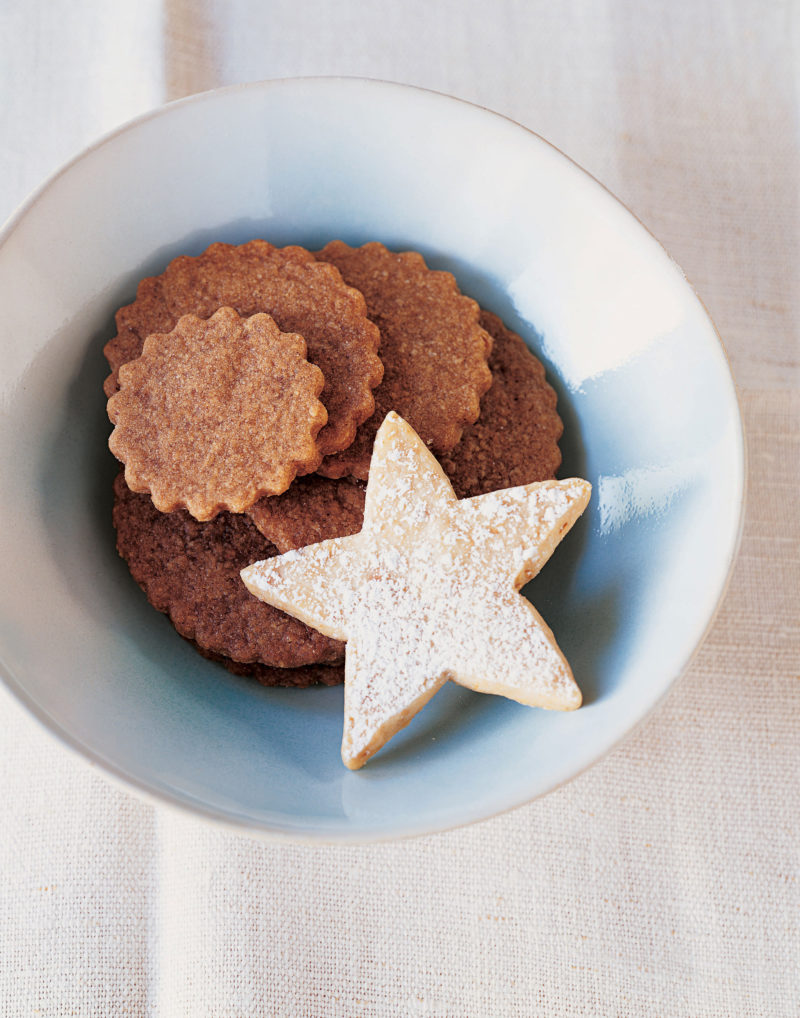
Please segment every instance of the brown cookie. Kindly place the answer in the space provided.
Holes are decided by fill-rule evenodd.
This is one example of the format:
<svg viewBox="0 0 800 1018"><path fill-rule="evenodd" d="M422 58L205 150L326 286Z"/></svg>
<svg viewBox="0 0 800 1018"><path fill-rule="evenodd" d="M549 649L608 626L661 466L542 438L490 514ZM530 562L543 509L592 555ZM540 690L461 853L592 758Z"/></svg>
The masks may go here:
<svg viewBox="0 0 800 1018"><path fill-rule="evenodd" d="M546 380L544 367L519 336L507 328L498 316L482 309L480 323L493 338L493 347L489 362L493 379L492 386L482 399L480 419L466 430L454 452L438 457L459 498L471 497L507 487L553 479L561 463L561 454L558 444L564 427L556 409L557 395Z"/></svg>
<svg viewBox="0 0 800 1018"><path fill-rule="evenodd" d="M296 480L286 492L273 498L265 498L256 503L248 512L257 527L278 549L281 553L321 541L331 537L355 533L360 529L363 518L365 490L363 483L348 477L332 479L316 474Z"/></svg>
<svg viewBox="0 0 800 1018"><path fill-rule="evenodd" d="M545 379L544 369L519 336L507 329L496 315L482 310L481 323L494 340L489 362L494 381L482 400L479 421L465 429L461 442L451 454L439 458L459 498L465 498L527 483L552 479L562 460L558 444L563 428L556 410L556 395ZM357 533L363 523L364 488L348 479L332 480L314 475L297 480L287 492L273 499L261 500L250 512L256 524L281 553L330 538Z"/></svg>
<svg viewBox="0 0 800 1018"><path fill-rule="evenodd" d="M206 650L190 640L189 642L203 657L222 665L230 672L243 677L254 678L262 685L272 687L276 686L298 688L306 688L316 685L334 686L342 684L344 680L344 664L315 664L292 668L276 668L256 662L245 664Z"/></svg>
<svg viewBox="0 0 800 1018"><path fill-rule="evenodd" d="M300 333L307 343L307 358L321 369L326 383L320 397L328 412L328 422L317 435L317 446L323 456L344 449L352 442L357 426L371 415L375 406L372 391L382 379L383 368L377 353L380 337L377 327L367 319L363 295L344 283L335 267L315 260L305 249L295 246L279 249L260 239L238 246L216 243L197 257L182 256L173 260L162 275L141 281L135 302L119 310L116 318L118 333L104 348L112 373L104 385L108 397L118 389L117 374L121 365L140 355L147 335L172 331L181 315L190 314L209 319L220 307L232 307L244 318L261 312L271 315L282 332Z"/></svg>
<svg viewBox="0 0 800 1018"><path fill-rule="evenodd" d="M247 664L257 663L274 668L291 668L320 663L328 664L340 661L344 651L343 645L320 634L252 597L240 580L239 570L255 561L276 554L276 549L262 536L247 516L222 512L210 523L199 523L184 509L167 514L157 511L149 496L129 491L121 472L114 481L113 521L117 531L117 548L153 606L168 615L180 634L210 652Z"/></svg>
<svg viewBox="0 0 800 1018"><path fill-rule="evenodd" d="M314 470L321 459L314 440L328 415L317 397L324 386L321 370L305 361L305 342L300 335L283 333L266 313L243 319L231 308L221 308L209 320L186 314L170 333L149 335L141 356L119 368L120 389L108 402L108 415L115 425L108 447L125 465L125 480L132 491L150 493L155 507L166 513L184 507L199 521L209 520L222 509L241 513L262 497L284 492L297 474Z"/></svg>
<svg viewBox="0 0 800 1018"><path fill-rule="evenodd" d="M325 458L318 472L330 477L352 476L366 480L375 434L389 410L399 413L437 454L454 449L465 426L474 422L479 415L480 399L492 382L487 362L491 340L478 323L479 305L461 294L451 273L429 270L420 254L414 252L394 253L376 241L355 249L335 240L315 255L319 261L336 266L346 283L359 289L365 296L369 317L380 329L384 379L375 392L375 411L358 430L354 441L344 452Z"/></svg>

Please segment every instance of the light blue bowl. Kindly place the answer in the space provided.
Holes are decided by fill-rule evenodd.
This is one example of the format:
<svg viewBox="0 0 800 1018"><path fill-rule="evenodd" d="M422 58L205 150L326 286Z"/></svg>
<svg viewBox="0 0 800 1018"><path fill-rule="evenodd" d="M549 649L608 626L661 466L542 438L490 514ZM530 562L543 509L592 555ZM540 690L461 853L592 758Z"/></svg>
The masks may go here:
<svg viewBox="0 0 800 1018"><path fill-rule="evenodd" d="M546 792L588 767L644 716L689 662L720 600L736 549L743 501L743 442L734 386L715 329L681 272L644 228L600 185L540 138L499 116L444 96L395 85L348 79L311 79L253 84L193 97L140 118L89 149L35 193L0 235L0 305L3 309L0 459L0 662L7 685L53 733L133 789L247 831L308 839L359 841L436 831L490 816ZM586 706L570 714L539 711L449 685L362 772L348 772L340 761L342 689L268 690L201 659L148 604L115 552L110 487L116 467L106 447L102 344L113 334L113 311L132 299L137 281L181 253L197 253L212 241L242 242L253 237L317 247L334 238L420 250L432 266L453 270L462 288L520 332L548 366L565 423L563 476L582 475L595 485L590 508L528 591L572 664Z"/></svg>

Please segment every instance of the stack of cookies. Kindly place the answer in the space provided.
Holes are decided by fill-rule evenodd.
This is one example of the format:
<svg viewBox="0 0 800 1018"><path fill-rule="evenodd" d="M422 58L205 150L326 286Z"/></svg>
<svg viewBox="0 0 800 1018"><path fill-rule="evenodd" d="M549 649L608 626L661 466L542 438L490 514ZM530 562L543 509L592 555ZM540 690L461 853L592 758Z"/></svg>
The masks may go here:
<svg viewBox="0 0 800 1018"><path fill-rule="evenodd" d="M315 254L298 247L277 248L259 239L237 247L216 243L199 256L173 259L162 275L141 281L135 301L117 312L117 334L104 348L112 372L105 384L113 432L109 445L124 467L114 482L114 517L119 551L153 606L168 615L178 632L204 655L268 685L338 684L343 681L344 646L253 597L241 581L240 570L256 561L315 542L358 532L362 525L365 487L375 433L389 411L400 413L436 455L460 498L554 477L560 461L561 422L543 368L518 336L460 291L450 273L430 270L417 252L393 253L377 242L356 249L336 240Z"/></svg>

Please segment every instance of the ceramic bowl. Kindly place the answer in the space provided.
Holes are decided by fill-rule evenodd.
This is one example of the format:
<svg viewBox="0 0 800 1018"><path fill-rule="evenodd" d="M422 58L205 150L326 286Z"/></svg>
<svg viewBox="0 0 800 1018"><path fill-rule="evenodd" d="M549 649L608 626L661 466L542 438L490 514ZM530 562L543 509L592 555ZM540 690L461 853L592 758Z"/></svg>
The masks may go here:
<svg viewBox="0 0 800 1018"><path fill-rule="evenodd" d="M431 832L488 817L544 794L592 764L646 714L686 666L721 598L736 549L743 497L743 442L734 386L715 328L680 270L642 225L597 182L545 141L507 119L449 97L397 85L350 79L306 79L256 83L187 98L140 118L100 141L54 176L28 200L0 234L2 337L0 464L0 665L7 685L58 738L135 790L246 831L306 839L360 841ZM137 281L182 253L197 254L213 241L242 242L254 237L317 248L333 237L421 251L432 267L451 269L463 289L517 330L546 363L565 423L563 476L584 475L594 486L592 505L527 592L555 632L585 696L582 710L564 714L537 710L449 685L366 768L353 774L341 764L342 689L268 690L201 659L148 604L115 551L110 486L117 467L107 448L102 345L114 334L113 311L133 299Z"/></svg>

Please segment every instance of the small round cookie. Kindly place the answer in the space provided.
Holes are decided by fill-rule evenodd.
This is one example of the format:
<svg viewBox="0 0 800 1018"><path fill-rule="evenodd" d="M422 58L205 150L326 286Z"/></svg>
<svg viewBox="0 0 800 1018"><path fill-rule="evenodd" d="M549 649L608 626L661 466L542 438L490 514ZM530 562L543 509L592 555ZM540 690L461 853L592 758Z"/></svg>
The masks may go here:
<svg viewBox="0 0 800 1018"><path fill-rule="evenodd" d="M326 382L320 397L328 413L328 422L317 435L317 446L323 456L346 448L351 443L358 427L374 410L373 390L383 378L383 367L377 352L380 340L379 330L367 317L363 295L345 283L334 266L316 261L308 251L296 246L278 248L260 239L236 246L216 242L198 257L181 256L171 261L162 275L145 279L139 284L136 300L116 313L117 335L106 344L104 351L112 371L104 386L108 397L118 388L117 374L122 364L140 355L146 336L170 331L185 313L208 319L221 307L232 307L243 317L267 312L283 332L298 333L306 340L308 360L320 367Z"/></svg>
<svg viewBox="0 0 800 1018"><path fill-rule="evenodd" d="M492 383L487 361L491 340L478 323L479 307L473 300L461 294L451 273L430 270L421 255L415 252L395 253L376 241L355 249L335 240L315 255L320 262L336 266L346 283L359 289L365 296L369 318L380 328L384 379L375 391L375 411L358 430L353 444L340 454L326 457L318 471L329 478L349 475L366 481L372 447L378 429L390 409L401 415L436 454L453 450L466 426L478 419L481 397Z"/></svg>
<svg viewBox="0 0 800 1018"><path fill-rule="evenodd" d="M481 323L494 340L489 362L493 376L493 384L482 399L479 421L465 429L461 442L451 454L438 457L460 499L536 481L553 479L562 459L558 445L563 428L556 406L556 394L545 379L544 368L519 336L507 329L496 315L482 310ZM358 533L363 523L364 488L348 479L332 480L313 475L297 480L287 492L273 499L263 499L249 511L257 526L281 553L329 538Z"/></svg>
<svg viewBox="0 0 800 1018"><path fill-rule="evenodd" d="M257 663L278 669L340 662L344 652L343 644L325 637L283 613L261 603L249 593L240 579L240 570L251 563L276 554L276 548L262 536L247 516L222 512L209 523L199 523L184 509L167 514L157 511L149 496L129 491L121 472L114 481L113 521L117 532L117 548L153 607L167 614L179 633L208 651L245 664Z"/></svg>
<svg viewBox="0 0 800 1018"><path fill-rule="evenodd" d="M162 513L185 507L200 522L209 520L222 510L243 512L264 496L279 494L287 489L296 475L314 471L321 459L314 439L328 416L318 397L324 382L321 371L305 359L306 347L302 336L281 332L271 317L262 313L243 320L232 308L222 308L207 319L184 315L170 333L148 335L141 356L121 366L119 373L120 390L108 400L108 414L115 427L108 441L112 453L125 464L125 482L133 492L150 493L154 504Z"/></svg>

